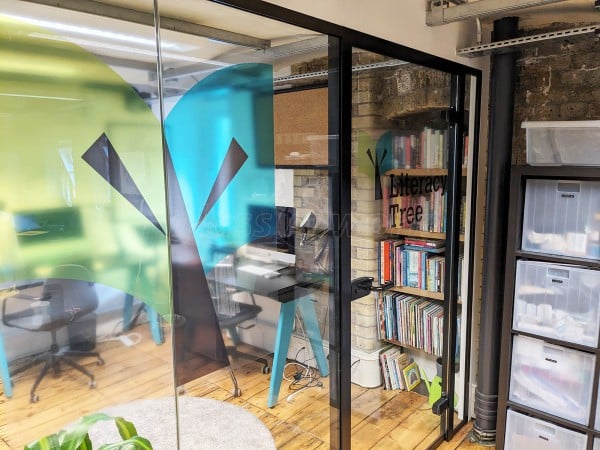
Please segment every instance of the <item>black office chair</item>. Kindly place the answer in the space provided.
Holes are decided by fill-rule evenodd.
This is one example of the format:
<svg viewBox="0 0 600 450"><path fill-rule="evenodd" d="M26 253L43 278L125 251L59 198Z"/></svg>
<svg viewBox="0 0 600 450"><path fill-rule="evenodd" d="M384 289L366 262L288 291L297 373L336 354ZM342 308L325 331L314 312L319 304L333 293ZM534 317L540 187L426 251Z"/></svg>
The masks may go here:
<svg viewBox="0 0 600 450"><path fill-rule="evenodd" d="M105 364L98 352L63 349L57 343L57 330L71 324L86 315L93 312L98 307L98 299L89 272L82 266L69 264L58 267L52 274L52 278L39 282L20 287L18 294L4 300L2 310L2 320L5 326L36 332L51 332L51 344L50 349L23 366L17 368L11 375L20 373L38 364L45 363L30 391L30 401L35 404L40 398L35 392L38 386L49 370L52 368L56 378L60 375L62 363L69 366L89 377L89 388L95 388L95 379L92 373L70 358L90 356L96 357L98 365ZM60 278L61 274L71 277L83 278L88 281L78 279ZM31 289L40 287L41 291L38 295Z"/></svg>
<svg viewBox="0 0 600 450"><path fill-rule="evenodd" d="M264 358L240 351L238 347L241 341L237 329L239 328L248 329L254 326L251 321L256 319L262 308L256 302L252 292L239 290L236 286L235 275L234 254L228 254L216 263L214 270L214 283L212 287L212 298L220 328L227 331L233 345L227 345L226 348L230 356L234 358L242 358L261 363L262 367L262 373L267 374L271 372L268 361ZM230 375L234 384L234 396L240 396L241 392L233 371L230 370ZM250 303L242 302L235 299L244 293L251 299Z"/></svg>

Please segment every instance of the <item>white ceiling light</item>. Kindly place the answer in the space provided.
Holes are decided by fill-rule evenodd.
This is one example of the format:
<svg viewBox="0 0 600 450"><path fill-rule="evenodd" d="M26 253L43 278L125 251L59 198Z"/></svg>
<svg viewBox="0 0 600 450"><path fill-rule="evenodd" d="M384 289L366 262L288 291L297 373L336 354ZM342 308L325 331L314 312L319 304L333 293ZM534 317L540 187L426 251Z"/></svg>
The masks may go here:
<svg viewBox="0 0 600 450"><path fill-rule="evenodd" d="M27 94L2 93L0 93L0 96L9 97L17 97L37 99L51 100L68 101L83 101L78 98L62 97L50 96L46 96Z"/></svg>
<svg viewBox="0 0 600 450"><path fill-rule="evenodd" d="M3 14L4 16L22 21L29 24L64 33L70 33L107 39L122 42L136 44L148 47L156 47L156 41L152 38L146 38L120 33L101 30L93 28L67 24L10 14ZM175 48L178 44L163 41L161 44L163 48Z"/></svg>
<svg viewBox="0 0 600 450"><path fill-rule="evenodd" d="M91 47L104 49L114 51L147 56L154 58L156 57L156 51L143 49L127 46L95 41L84 39L70 38L54 35L42 33L30 33L31 37L57 41L70 42L83 47ZM199 58L178 53L168 52L163 51L161 55L165 58L182 61L207 64L222 67L231 65L231 64L219 61Z"/></svg>

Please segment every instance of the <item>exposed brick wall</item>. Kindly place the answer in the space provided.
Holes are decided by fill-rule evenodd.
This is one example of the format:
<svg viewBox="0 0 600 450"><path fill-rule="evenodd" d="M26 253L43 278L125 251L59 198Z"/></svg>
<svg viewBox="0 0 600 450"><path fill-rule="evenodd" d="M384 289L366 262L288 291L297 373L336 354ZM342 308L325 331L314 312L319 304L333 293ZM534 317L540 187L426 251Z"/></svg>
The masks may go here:
<svg viewBox="0 0 600 450"><path fill-rule="evenodd" d="M561 39L553 39L523 46L517 61L513 143L513 164L526 164L525 130L520 127L523 121L562 120L600 120L600 41L597 35L588 34ZM537 30L528 30L528 34L536 34L544 32L573 28L574 24L554 24L550 27Z"/></svg>

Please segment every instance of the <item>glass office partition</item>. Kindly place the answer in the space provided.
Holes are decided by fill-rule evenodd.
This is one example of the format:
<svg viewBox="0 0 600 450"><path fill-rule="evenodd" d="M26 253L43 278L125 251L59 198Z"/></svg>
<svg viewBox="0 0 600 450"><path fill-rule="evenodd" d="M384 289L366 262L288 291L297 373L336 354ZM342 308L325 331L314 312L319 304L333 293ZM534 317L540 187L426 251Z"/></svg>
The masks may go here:
<svg viewBox="0 0 600 450"><path fill-rule="evenodd" d="M430 445L465 416L468 358L467 307L471 293L456 285L470 277L470 262L472 229L460 219L470 214L472 159L452 159L468 140L458 98L468 99L463 78L352 47L353 42L377 50L384 42L258 1L186 1L68 2L55 7L13 0L0 5L0 196L0 373L6 399L0 435L14 449L99 410L131 419L142 435L173 448L223 447L228 448L361 448ZM389 279L409 276L400 270L392 273L381 253L384 240L393 247L400 237L421 238L421 261L434 266L399 294L423 298L408 302L439 324L409 343L393 332L392 310L382 309ZM390 347L407 356L407 370L398 365L393 378L380 367L382 349ZM430 411L443 388L457 392L456 408L441 409L442 419ZM375 277L375 294L354 299L369 286L351 284L351 279ZM120 440L118 434L104 435L103 427L91 435L93 443ZM412 51L390 45L389 49L420 59Z"/></svg>
<svg viewBox="0 0 600 450"><path fill-rule="evenodd" d="M170 316L170 286L168 266L166 203L160 118L150 109L150 101L158 97L156 37L153 25L144 26L78 12L7 0L0 7L0 297L2 301L1 358L4 391L2 435L9 448L18 448L95 411L157 397L173 396L174 389L171 346L163 343L171 338L162 334L162 316ZM175 429L174 400L164 412L164 431ZM145 0L144 7L152 11L153 2Z"/></svg>
<svg viewBox="0 0 600 450"><path fill-rule="evenodd" d="M452 102L457 97L464 104L464 82L461 77L380 54L353 48L353 74L352 139L354 160L352 201L352 278L373 277L374 290L352 304L353 350L352 438L353 446L420 448L434 445L465 416L466 399L465 374L469 319L467 303L470 239L465 239L470 210L464 210L471 201L471 155L463 151L463 144L470 139L464 131L464 108ZM384 389L374 396L374 386Z"/></svg>
<svg viewBox="0 0 600 450"><path fill-rule="evenodd" d="M221 410L233 404L251 413L273 436L269 445L282 446L329 445L329 409L328 314L332 305L330 247L331 197L330 180L335 167L329 156L330 138L328 119L328 36L205 1L190 3L185 16L206 26L194 36L161 29L163 102L153 101L153 108L163 110L166 142L174 311L180 323L175 327L174 354L182 409L190 400L221 401ZM176 6L166 1L158 3L163 17L177 16ZM238 430L231 439L248 438L252 430ZM230 419L222 413L215 418L224 430ZM180 422L182 443L190 429Z"/></svg>

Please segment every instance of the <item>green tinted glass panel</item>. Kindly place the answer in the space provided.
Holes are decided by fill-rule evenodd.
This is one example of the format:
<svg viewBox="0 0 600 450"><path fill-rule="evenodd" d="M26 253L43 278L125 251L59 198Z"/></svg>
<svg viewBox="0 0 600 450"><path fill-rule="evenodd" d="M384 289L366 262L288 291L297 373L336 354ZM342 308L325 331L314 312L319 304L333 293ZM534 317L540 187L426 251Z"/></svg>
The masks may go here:
<svg viewBox="0 0 600 450"><path fill-rule="evenodd" d="M135 90L107 65L91 53L46 30L0 16L0 194L0 282L10 283L50 276L62 264L80 264L90 269L94 281L131 293L165 313L169 312L169 294L163 166L161 131L159 121ZM82 158L89 149L94 160Z"/></svg>

